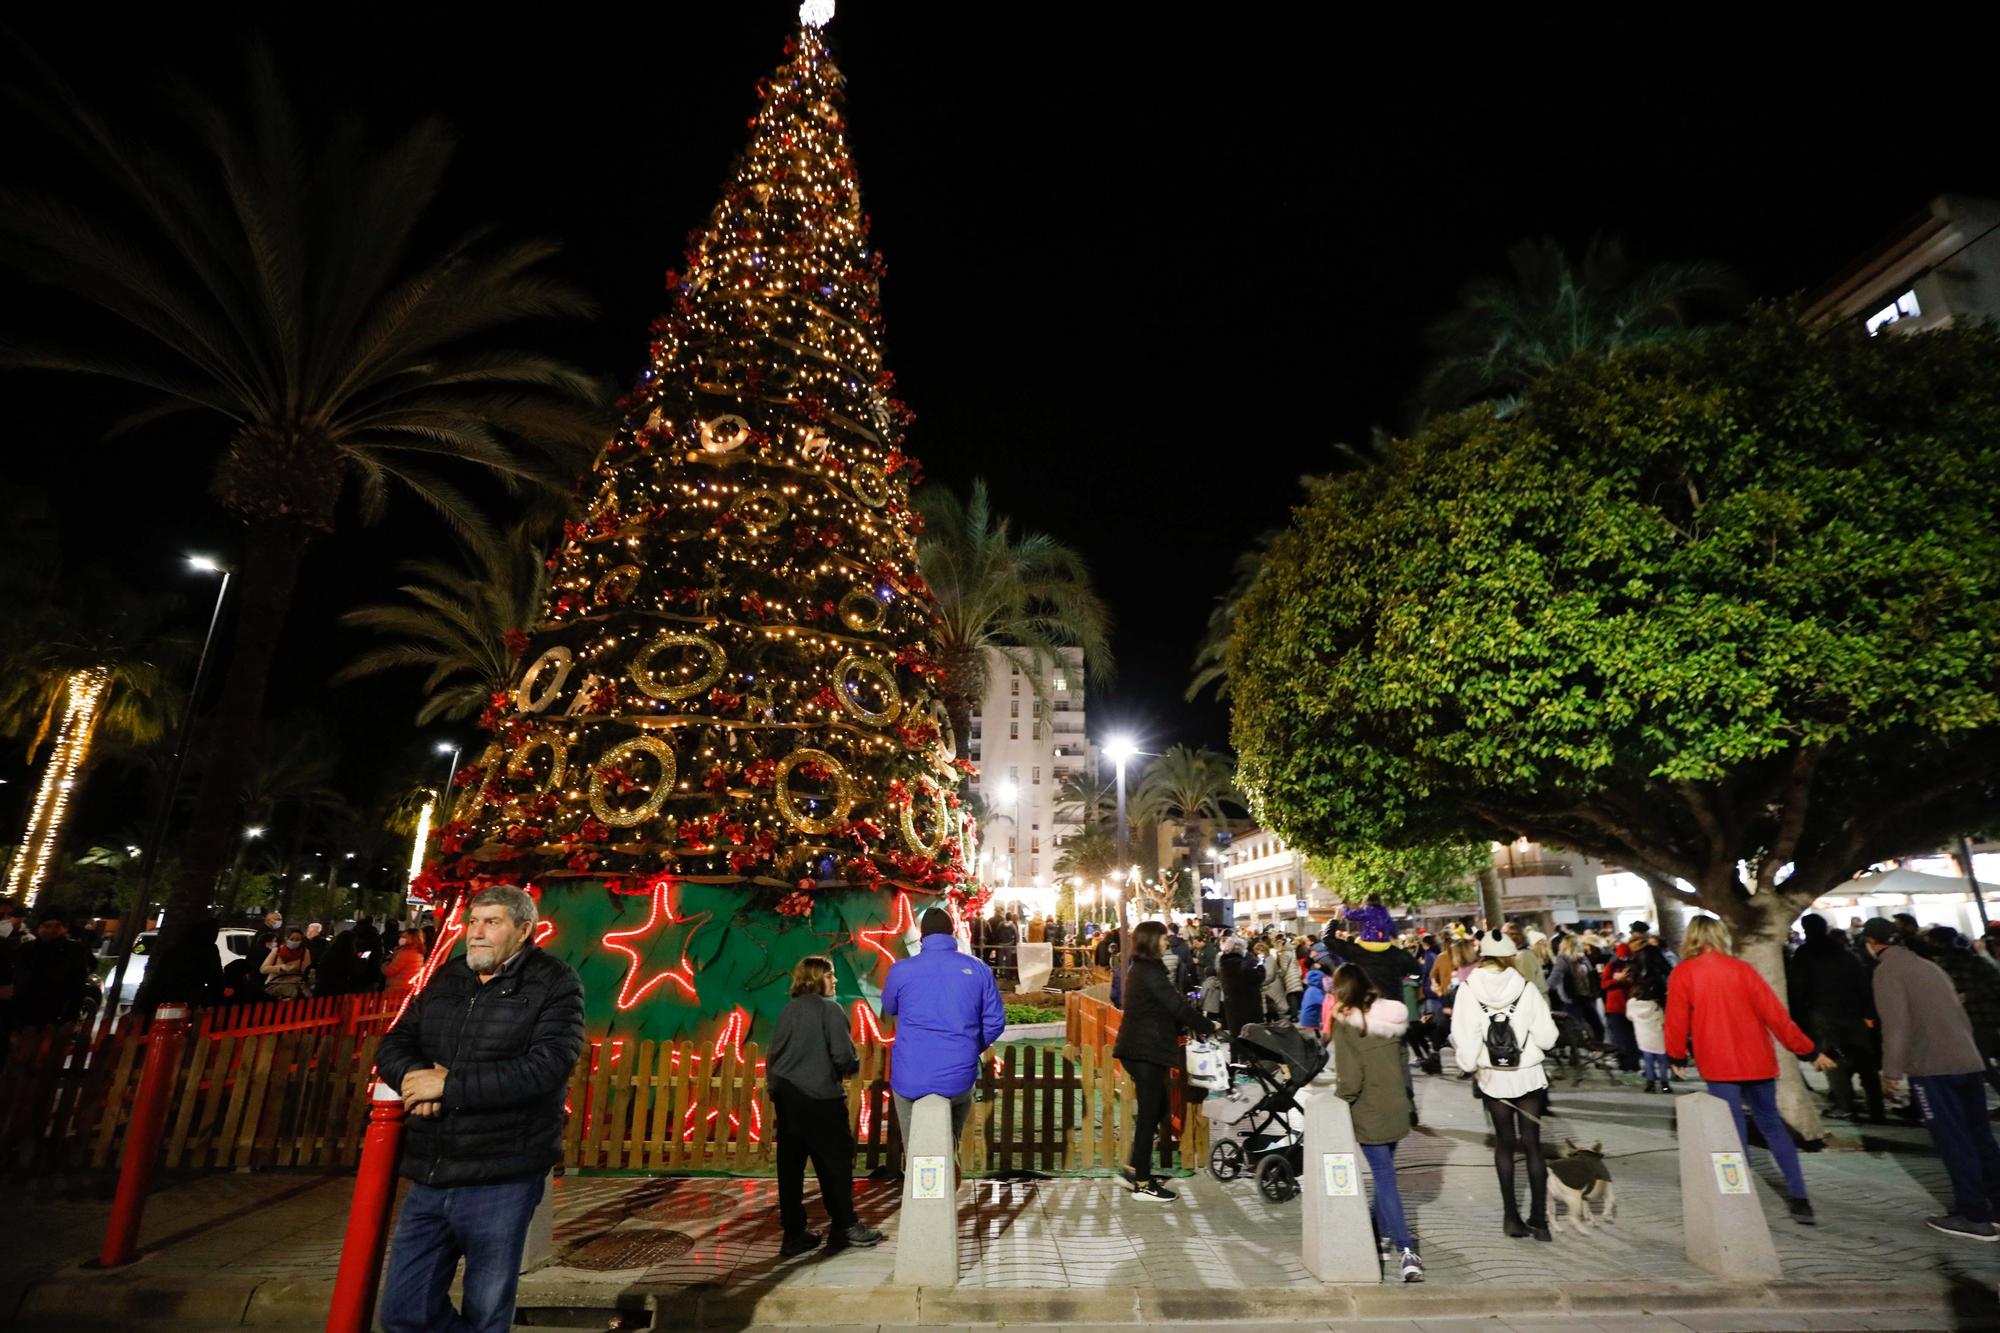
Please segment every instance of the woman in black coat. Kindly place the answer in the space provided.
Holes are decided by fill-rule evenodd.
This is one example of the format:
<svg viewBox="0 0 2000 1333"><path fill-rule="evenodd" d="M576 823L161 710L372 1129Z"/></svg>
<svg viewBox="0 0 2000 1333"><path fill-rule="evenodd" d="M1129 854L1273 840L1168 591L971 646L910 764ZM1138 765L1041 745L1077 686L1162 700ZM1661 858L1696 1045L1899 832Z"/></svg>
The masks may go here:
<svg viewBox="0 0 2000 1333"><path fill-rule="evenodd" d="M1152 1174L1152 1149L1166 1111L1169 1070L1181 1062L1180 1034L1190 1029L1205 1036L1214 1027L1174 985L1163 962L1166 927L1158 921L1141 922L1132 932L1132 958L1124 977L1122 1021L1113 1052L1135 1085L1137 1103L1134 1139L1126 1178L1133 1184L1135 1198L1169 1202L1178 1196Z"/></svg>
<svg viewBox="0 0 2000 1333"><path fill-rule="evenodd" d="M1262 1021L1264 969L1248 952L1241 937L1231 936L1223 944L1217 968L1223 991L1224 1026L1232 1037L1238 1034L1244 1025Z"/></svg>

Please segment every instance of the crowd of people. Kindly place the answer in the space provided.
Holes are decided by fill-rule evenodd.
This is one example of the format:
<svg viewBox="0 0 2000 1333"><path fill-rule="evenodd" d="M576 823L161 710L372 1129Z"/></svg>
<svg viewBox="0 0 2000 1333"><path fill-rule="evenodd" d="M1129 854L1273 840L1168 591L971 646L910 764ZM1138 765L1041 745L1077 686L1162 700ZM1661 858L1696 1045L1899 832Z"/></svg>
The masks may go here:
<svg viewBox="0 0 2000 1333"><path fill-rule="evenodd" d="M1905 1118L1928 1126L1953 1182L1953 1206L1926 1224L1948 1235L1999 1242L2000 1154L1989 1125L1985 1087L2000 1083L2000 927L1979 942L1905 915L1854 922L1846 933L1809 913L1785 946L1788 1004L1736 950L1728 925L1712 916L1690 921L1677 955L1644 920L1616 932L1609 922L1560 925L1548 932L1515 920L1489 930L1464 922L1433 931L1398 926L1379 901L1369 900L1312 934L1226 932L1193 920L1135 930L1129 979L1118 1056L1133 1073L1143 1120L1148 1103L1145 1061L1160 1063L1174 1034L1239 1033L1251 1023L1292 1023L1330 1046L1337 1094L1354 1103L1356 1134L1374 1179L1377 1230L1400 1256L1404 1280L1421 1281L1422 1270L1395 1187L1393 1148L1416 1122L1412 1070L1443 1074L1446 1057L1489 1118L1504 1234L1550 1241L1543 1131L1550 1105L1546 1064L1549 1052L1575 1048L1641 1077L1644 1094L1668 1093L1693 1074L1730 1106L1747 1153L1752 1122L1783 1177L1790 1216L1804 1226L1816 1222L1795 1140L1778 1114L1778 1045L1827 1076L1828 1116L1883 1121L1893 1097ZM1161 1198L1165 1187L1147 1177L1140 1147L1131 1166L1135 1195Z"/></svg>
<svg viewBox="0 0 2000 1333"><path fill-rule="evenodd" d="M405 922L386 920L380 927L365 913L330 934L324 921L287 919L277 910L265 913L249 954L223 966L217 1001L226 1005L293 1000L311 997L385 992L399 995L415 984L435 939L436 923L430 916Z"/></svg>

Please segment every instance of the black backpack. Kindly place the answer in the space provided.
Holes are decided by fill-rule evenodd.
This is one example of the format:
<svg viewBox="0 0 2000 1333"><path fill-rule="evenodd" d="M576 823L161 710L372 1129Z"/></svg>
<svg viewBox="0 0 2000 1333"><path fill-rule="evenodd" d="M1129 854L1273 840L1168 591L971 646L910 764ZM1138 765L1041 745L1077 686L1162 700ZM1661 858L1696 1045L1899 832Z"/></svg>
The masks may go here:
<svg viewBox="0 0 2000 1333"><path fill-rule="evenodd" d="M1509 1020L1519 1001L1515 1001L1504 1009L1490 1009L1482 1004L1480 1009L1488 1015L1488 1025L1483 1039L1490 1066L1496 1069L1515 1069L1520 1067L1522 1056L1521 1046Z"/></svg>

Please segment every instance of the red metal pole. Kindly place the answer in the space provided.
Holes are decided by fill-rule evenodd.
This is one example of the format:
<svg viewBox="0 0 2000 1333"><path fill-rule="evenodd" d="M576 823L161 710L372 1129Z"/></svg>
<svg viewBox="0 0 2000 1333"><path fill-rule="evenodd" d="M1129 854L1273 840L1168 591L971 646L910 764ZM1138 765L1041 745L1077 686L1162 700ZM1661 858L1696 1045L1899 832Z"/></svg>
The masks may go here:
<svg viewBox="0 0 2000 1333"><path fill-rule="evenodd" d="M121 1158L119 1180L99 1262L104 1268L129 1263L136 1257L137 1239L178 1065L188 1012L186 1003L160 1003L145 1038L147 1051Z"/></svg>
<svg viewBox="0 0 2000 1333"><path fill-rule="evenodd" d="M396 1168L405 1113L400 1094L379 1081L374 1085L368 1128L366 1132L335 1285L330 1302L326 1333L367 1333L379 1289L396 1186Z"/></svg>

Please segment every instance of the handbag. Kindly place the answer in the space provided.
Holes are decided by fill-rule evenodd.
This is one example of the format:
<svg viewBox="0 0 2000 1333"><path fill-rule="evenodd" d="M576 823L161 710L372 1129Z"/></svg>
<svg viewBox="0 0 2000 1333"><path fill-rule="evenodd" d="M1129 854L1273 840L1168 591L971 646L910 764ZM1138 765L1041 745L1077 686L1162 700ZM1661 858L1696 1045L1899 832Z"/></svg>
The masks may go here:
<svg viewBox="0 0 2000 1333"><path fill-rule="evenodd" d="M1230 1084L1226 1043L1204 1039L1195 1039L1188 1042L1185 1056L1188 1082L1190 1086L1201 1088L1209 1092L1228 1092Z"/></svg>

